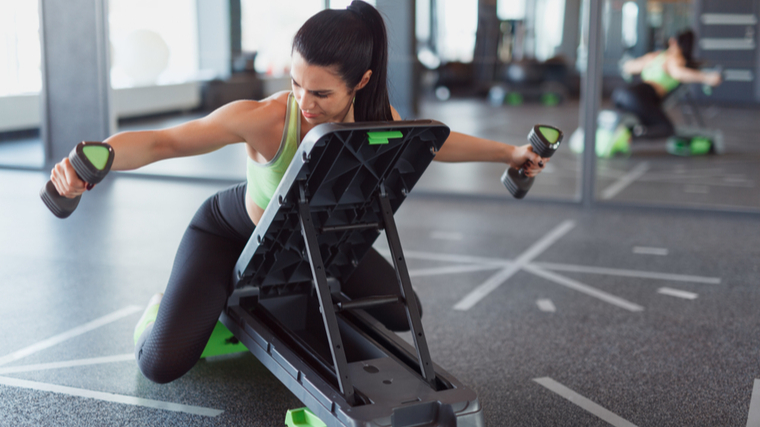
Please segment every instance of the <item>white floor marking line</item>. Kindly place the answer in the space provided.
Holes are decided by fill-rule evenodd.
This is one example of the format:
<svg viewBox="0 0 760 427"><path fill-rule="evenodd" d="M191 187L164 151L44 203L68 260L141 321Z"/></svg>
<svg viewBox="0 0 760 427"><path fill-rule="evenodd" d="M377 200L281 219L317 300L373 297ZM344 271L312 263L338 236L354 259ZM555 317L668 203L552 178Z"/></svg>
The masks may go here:
<svg viewBox="0 0 760 427"><path fill-rule="evenodd" d="M697 298L698 294L686 291L679 290L665 287L658 289L657 293L685 299L693 300Z"/></svg>
<svg viewBox="0 0 760 427"><path fill-rule="evenodd" d="M602 199L607 200L614 197L631 184L643 176L649 169L649 162L641 162L635 166L632 170L627 173L611 185L602 191L601 195Z"/></svg>
<svg viewBox="0 0 760 427"><path fill-rule="evenodd" d="M760 379L755 379L754 384L750 405L748 419L746 427L760 427Z"/></svg>
<svg viewBox="0 0 760 427"><path fill-rule="evenodd" d="M471 308L515 274L516 272L520 270L519 266L505 268L499 271L473 290L471 293L454 305L453 310L466 311Z"/></svg>
<svg viewBox="0 0 760 427"><path fill-rule="evenodd" d="M484 283L480 285L456 304L453 308L460 311L465 311L471 308L534 259L575 227L575 222L568 220L562 223L534 244L526 251L522 254L509 266L500 271L490 278Z"/></svg>
<svg viewBox="0 0 760 427"><path fill-rule="evenodd" d="M80 326L27 347L2 357L0 357L0 366L13 362L36 352L46 349L62 342L98 328L110 323L121 319L132 314L143 310L143 307L137 306L129 306L115 312Z"/></svg>
<svg viewBox="0 0 760 427"><path fill-rule="evenodd" d="M547 271L533 265L528 265L523 268L527 271L546 279L604 301L633 312L644 311L643 307L613 295L560 275Z"/></svg>
<svg viewBox="0 0 760 427"><path fill-rule="evenodd" d="M537 262L530 265L547 270L584 273L630 277L694 283L711 284L720 284L722 279L718 278L675 274L643 271L584 266L565 264Z"/></svg>
<svg viewBox="0 0 760 427"><path fill-rule="evenodd" d="M540 299L536 301L536 303L539 309L544 312L556 312L556 308L552 301L549 299Z"/></svg>
<svg viewBox="0 0 760 427"><path fill-rule="evenodd" d="M643 247L637 246L633 248L633 253L635 254L650 255L667 256L669 252L667 248Z"/></svg>
<svg viewBox="0 0 760 427"><path fill-rule="evenodd" d="M429 268L425 269L409 270L410 277L417 277L439 275L463 273L469 272L493 270L500 268L500 266L490 265L460 265L445 267Z"/></svg>
<svg viewBox="0 0 760 427"><path fill-rule="evenodd" d="M685 193L694 194L709 194L710 189L708 186L702 185L685 185L684 187L684 191Z"/></svg>
<svg viewBox="0 0 760 427"><path fill-rule="evenodd" d="M464 255L436 253L413 251L404 251L404 256L408 259L416 259L436 261L456 263L467 263L499 266L506 267L513 263L509 260L494 258L480 257ZM389 259L390 257L390 251L383 249L377 249L378 253Z"/></svg>
<svg viewBox="0 0 760 427"><path fill-rule="evenodd" d="M606 422L615 427L637 427L628 421L590 400L561 384L552 379L547 377L533 379L535 382L566 399L576 405Z"/></svg>
<svg viewBox="0 0 760 427"><path fill-rule="evenodd" d="M32 372L48 370L84 366L88 366L100 364L113 363L128 361L134 361L134 355L132 352L127 354L94 358L82 359L60 362L16 366L4 368L0 368L0 375L4 375L25 372Z"/></svg>
<svg viewBox="0 0 760 427"><path fill-rule="evenodd" d="M204 416L215 417L223 413L223 411L215 409L173 403L103 392L94 391L51 384L30 381L6 377L0 377L0 384L3 385L41 391L57 393L73 396L94 399L103 401L172 411Z"/></svg>
<svg viewBox="0 0 760 427"><path fill-rule="evenodd" d="M462 233L456 232L452 232L438 231L430 233L430 238L440 240L459 241L463 240L464 237Z"/></svg>

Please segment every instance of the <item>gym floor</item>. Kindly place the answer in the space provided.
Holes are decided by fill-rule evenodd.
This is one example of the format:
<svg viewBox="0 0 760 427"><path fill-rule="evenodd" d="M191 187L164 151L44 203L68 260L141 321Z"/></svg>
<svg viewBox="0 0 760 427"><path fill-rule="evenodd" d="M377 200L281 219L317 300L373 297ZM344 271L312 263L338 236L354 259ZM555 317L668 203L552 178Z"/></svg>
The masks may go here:
<svg viewBox="0 0 760 427"><path fill-rule="evenodd" d="M759 215L634 208L602 204L592 210L568 203L510 200L498 179L504 167L462 173L458 165L434 165L396 215L402 242L424 310L423 322L434 361L479 393L487 426L760 426L760 282ZM0 425L24 426L137 425L282 425L286 411L303 405L249 353L201 360L187 375L168 385L156 385L142 377L133 359L132 330L151 294L163 290L183 230L201 201L236 178L208 165L210 179L156 178L164 172L114 174L84 197L77 212L63 222L49 213L36 195L48 177L48 172L0 169L0 278L2 325L0 329ZM530 196L574 195L577 170L570 150L553 160L554 168L543 175ZM711 181L735 184L745 178L743 198L728 205L757 203L756 172L730 164ZM635 152L631 157L606 161L631 170L647 155L678 175L678 162L692 168L691 160ZM648 184L667 200L666 184L653 185L629 178L617 198ZM460 177L444 188L468 197L442 194L432 177L446 173ZM687 198L722 196L725 190L688 194L678 182L671 185ZM498 184L491 190L453 187L466 181ZM558 114L559 127L577 124L577 114ZM695 184L717 189L705 175ZM517 142L525 139L522 129L509 136ZM376 245L381 251L386 247L380 238ZM611 186L621 176L609 176ZM609 188L598 181L598 191Z"/></svg>

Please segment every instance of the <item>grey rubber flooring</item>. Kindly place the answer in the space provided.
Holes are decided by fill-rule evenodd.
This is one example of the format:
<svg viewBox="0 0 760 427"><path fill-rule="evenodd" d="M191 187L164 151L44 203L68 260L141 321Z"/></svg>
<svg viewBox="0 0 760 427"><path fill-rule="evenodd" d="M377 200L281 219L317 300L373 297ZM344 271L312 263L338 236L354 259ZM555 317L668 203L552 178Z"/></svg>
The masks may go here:
<svg viewBox="0 0 760 427"><path fill-rule="evenodd" d="M413 192L396 216L416 290L424 307L423 321L434 360L479 394L487 426L746 426L760 414L760 251L760 218L751 215L652 210L601 206L591 210L570 204L436 196ZM48 178L48 172L0 170L0 315L0 426L120 426L135 425L282 426L286 410L302 405L250 354L200 361L185 377L163 386L144 379L131 357L133 328L151 294L163 290L182 233L198 205L226 183L174 180L115 174L88 193L72 217L61 221L48 212L36 194ZM472 292L491 282L493 290L462 310L454 309ZM216 416L189 413L219 410Z"/></svg>

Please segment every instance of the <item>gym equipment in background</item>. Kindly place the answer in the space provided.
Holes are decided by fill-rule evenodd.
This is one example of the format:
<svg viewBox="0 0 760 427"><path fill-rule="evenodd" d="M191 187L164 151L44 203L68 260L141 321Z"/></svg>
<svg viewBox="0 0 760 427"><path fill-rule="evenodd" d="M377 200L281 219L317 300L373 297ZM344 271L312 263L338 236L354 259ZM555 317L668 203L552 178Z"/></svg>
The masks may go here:
<svg viewBox="0 0 760 427"><path fill-rule="evenodd" d="M490 88L488 95L489 102L495 107L503 104L515 106L521 105L526 102L539 102L546 106L554 106L564 102L568 95L568 72L566 64L559 58L553 58L543 62L532 59L526 59L505 64L500 77L501 81Z"/></svg>
<svg viewBox="0 0 760 427"><path fill-rule="evenodd" d="M449 135L449 127L432 120L390 122L318 125L307 134L233 270L233 292L219 320L322 422L331 427L440 425L479 427L485 425L477 394L432 361L393 214L397 210ZM341 281L348 278L381 233L384 229L400 292L396 295L379 295L353 300L341 292ZM363 310L388 303L401 303L406 311L411 333L412 346Z"/></svg>
<svg viewBox="0 0 760 427"><path fill-rule="evenodd" d="M563 133L558 129L554 127L546 125L535 125L529 133L528 139L535 153L544 158L548 158L552 156L560 146L563 138ZM502 182L513 196L518 199L522 199L527 193L533 185L534 177L527 177L524 172L523 167L518 170L510 167L504 173L501 178Z"/></svg>
<svg viewBox="0 0 760 427"><path fill-rule="evenodd" d="M667 138L665 145L666 151L671 154L682 156L688 156L712 154L721 154L726 150L722 130L707 127L700 108L695 101L691 92L693 85L682 84L668 94L662 104L662 108L666 111L679 105L683 116L688 122L684 125L675 125L675 135ZM631 150L630 146L641 134L642 125L638 117L632 113L616 110L607 109L599 111L597 122L596 141L595 149L597 157L604 158L609 158L619 154L628 155ZM583 153L583 139L584 129L579 127L572 134L569 141L570 150L576 153Z"/></svg>
<svg viewBox="0 0 760 427"><path fill-rule="evenodd" d="M114 152L110 144L99 142L81 142L71 151L68 157L78 177L88 184L88 189L103 180L110 170L114 157ZM60 195L50 179L40 191L40 197L53 214L62 219L70 216L79 204L81 197L67 198Z"/></svg>

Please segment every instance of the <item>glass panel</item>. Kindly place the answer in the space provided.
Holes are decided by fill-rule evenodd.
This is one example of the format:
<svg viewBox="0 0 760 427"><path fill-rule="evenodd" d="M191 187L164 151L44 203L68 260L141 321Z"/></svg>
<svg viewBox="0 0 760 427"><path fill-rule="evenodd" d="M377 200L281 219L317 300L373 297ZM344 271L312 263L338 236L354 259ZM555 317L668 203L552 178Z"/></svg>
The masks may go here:
<svg viewBox="0 0 760 427"><path fill-rule="evenodd" d="M44 147L40 135L41 118L40 95L42 81L38 2L34 1L19 2L10 0L0 0L0 167L42 168L45 160Z"/></svg>
<svg viewBox="0 0 760 427"><path fill-rule="evenodd" d="M348 7L350 5L353 0L328 0L329 2L329 7L332 9L344 9ZM376 0L362 0L369 4L376 6Z"/></svg>
<svg viewBox="0 0 760 427"><path fill-rule="evenodd" d="M598 200L649 205L760 212L760 193L757 188L760 177L760 148L755 142L755 136L760 130L757 109L760 104L760 84L757 79L760 68L760 58L757 43L759 5L752 0L722 1L607 1L605 12L606 27L605 42L605 98L596 133L598 161L596 187ZM638 22L635 37L631 31L633 16ZM688 30L693 31L693 40L689 41Z"/></svg>
<svg viewBox="0 0 760 427"><path fill-rule="evenodd" d="M436 36L440 41L438 47L439 55L443 61L452 61L471 62L473 58L478 17L478 0L437 0L437 32Z"/></svg>
<svg viewBox="0 0 760 427"><path fill-rule="evenodd" d="M111 82L114 89L180 83L196 79L198 72L198 34L196 10L196 2L192 0L109 0L109 25L112 61Z"/></svg>
<svg viewBox="0 0 760 427"><path fill-rule="evenodd" d="M115 94L120 131L162 129L204 116L225 103L242 98L260 99L280 90L290 88L289 70L292 39L298 29L310 17L324 8L325 0L298 0L283 2L264 0L241 0L239 40L243 53L233 59L232 76L210 81L198 81L198 22L196 0L140 0L141 8L135 8L132 0L111 0L111 34L116 55L113 75L115 87L121 87ZM142 174L207 178L227 180L245 180L246 156L244 144L234 144L205 155L171 159L146 166L134 172ZM136 41L140 52L153 52L141 59L128 80L125 71L129 69L119 58L132 51L121 46L119 40L130 39ZM232 31L228 22L203 21L208 28L204 27L206 34L216 31ZM139 77L152 73L153 86L138 88L127 87ZM215 13L235 15L235 10L229 10L220 2ZM205 48L230 49L221 37L217 45ZM140 16L130 16L131 10L140 10ZM206 2L206 7L213 7L214 2ZM232 34L232 45L237 35ZM117 86L117 77L122 84ZM173 27L166 27L168 21Z"/></svg>
<svg viewBox="0 0 760 427"><path fill-rule="evenodd" d="M564 140L543 172L535 181L526 198L573 200L578 198L580 158L566 147L570 136L579 126L579 74L575 66L580 40L580 3L561 0L514 1L502 0L491 6L480 6L480 20L477 1L427 1L417 1L417 28L432 28L417 33L418 58L422 66L419 117L439 120L455 131L514 145L528 144L528 135L535 123L555 126L563 131ZM446 163L434 162L418 182L414 191L513 198L501 179L507 168L503 163Z"/></svg>
<svg viewBox="0 0 760 427"><path fill-rule="evenodd" d="M324 7L324 0L296 0L284 2L265 0L241 0L242 18L242 47L245 52L256 52L255 67L256 71L262 74L270 76L289 76L291 47L293 38L298 30L305 21Z"/></svg>

